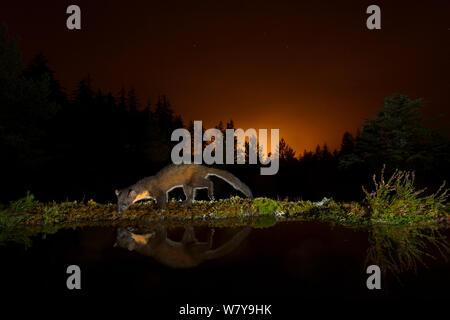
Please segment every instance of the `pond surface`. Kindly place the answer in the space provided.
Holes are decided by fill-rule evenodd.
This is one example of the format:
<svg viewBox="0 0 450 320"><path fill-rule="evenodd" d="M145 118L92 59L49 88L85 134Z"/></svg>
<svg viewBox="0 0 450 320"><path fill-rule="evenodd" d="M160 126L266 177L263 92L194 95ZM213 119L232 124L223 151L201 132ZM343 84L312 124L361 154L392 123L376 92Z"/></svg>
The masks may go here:
<svg viewBox="0 0 450 320"><path fill-rule="evenodd" d="M94 227L61 230L44 238L36 236L31 247L27 248L20 244L9 243L0 247L2 260L1 267L2 289L22 297L29 295L42 298L75 295L87 297L112 296L118 298L125 296L150 297L153 304L170 301L180 303L207 301L214 303L274 303L278 301L302 301L313 298L339 299L352 298L374 299L385 298L449 298L450 272L447 250L442 251L449 239L449 228L441 232L441 245L417 243L417 236L405 240L423 253L417 256L426 266L420 262L412 263L405 252L403 236L389 236L379 230L353 229L314 222L283 222L267 228L238 227L234 228L217 228L185 226L172 228L160 225L147 229ZM380 290L368 290L366 286L366 267L373 263L367 259L378 259L383 272ZM66 289L66 268L70 265L79 265L82 275L82 289L76 292ZM387 259L383 251L386 240L390 247Z"/></svg>

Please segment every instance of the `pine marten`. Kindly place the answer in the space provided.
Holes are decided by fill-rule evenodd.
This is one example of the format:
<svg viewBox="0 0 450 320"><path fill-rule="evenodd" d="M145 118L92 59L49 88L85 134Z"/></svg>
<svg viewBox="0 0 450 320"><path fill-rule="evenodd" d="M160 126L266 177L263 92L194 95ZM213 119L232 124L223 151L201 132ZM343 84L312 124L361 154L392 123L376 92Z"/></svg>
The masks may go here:
<svg viewBox="0 0 450 320"><path fill-rule="evenodd" d="M253 198L250 188L232 174L226 171L195 164L184 164L176 165L172 164L164 168L154 176L146 177L130 187L115 191L118 199L118 213L120 214L126 211L131 204L143 199L152 199L156 200L158 206L162 211L165 207L168 200L168 193L172 190L178 187L182 187L186 198L183 202L184 205L190 205L195 197L195 191L198 189L208 189L208 197L214 201L213 188L213 182L206 178L210 176L216 176L224 180L249 198Z"/></svg>
<svg viewBox="0 0 450 320"><path fill-rule="evenodd" d="M114 246L119 246L154 258L162 264L175 268L189 268L197 266L205 261L218 258L230 253L242 243L251 231L251 227L246 226L225 243L213 250L213 241L214 229L212 229L208 241L204 242L197 240L193 226L186 226L183 236L181 241L174 241L168 238L166 227L162 226L158 226L153 232L144 234L136 234L124 228L117 229L117 240Z"/></svg>

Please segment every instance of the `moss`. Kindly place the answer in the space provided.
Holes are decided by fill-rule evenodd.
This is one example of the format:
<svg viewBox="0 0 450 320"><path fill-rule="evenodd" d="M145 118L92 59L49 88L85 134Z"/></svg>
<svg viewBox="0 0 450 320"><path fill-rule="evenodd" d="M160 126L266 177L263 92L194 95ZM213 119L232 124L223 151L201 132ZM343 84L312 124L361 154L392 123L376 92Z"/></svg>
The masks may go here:
<svg viewBox="0 0 450 320"><path fill-rule="evenodd" d="M269 215L274 214L276 209L278 205L277 201L267 198L257 198L253 200L253 206L257 212L261 215Z"/></svg>
<svg viewBox="0 0 450 320"><path fill-rule="evenodd" d="M65 216L59 212L58 206L55 204L51 206L45 206L42 211L42 215L44 222L44 224L51 224L60 223L64 221L65 220Z"/></svg>
<svg viewBox="0 0 450 320"><path fill-rule="evenodd" d="M325 205L320 206L310 201L277 201L268 198L244 199L237 197L215 201L195 201L188 209L175 201L170 201L162 214L153 201L145 202L133 205L124 214L118 215L116 204L101 204L91 200L84 204L79 202L47 203L38 203L29 193L26 197L14 202L0 213L0 229L42 227L50 226L65 227L70 226L107 224L112 225L123 223L135 223L165 221L173 221L216 222L221 220L269 217L266 221L261 220L261 225L274 222L274 218L284 220L297 220L320 221L347 226L383 225L436 225L447 227L450 220L449 211L441 210L427 214L413 215L398 215L391 213L380 215L373 214L370 207L359 203L339 203L332 200Z"/></svg>

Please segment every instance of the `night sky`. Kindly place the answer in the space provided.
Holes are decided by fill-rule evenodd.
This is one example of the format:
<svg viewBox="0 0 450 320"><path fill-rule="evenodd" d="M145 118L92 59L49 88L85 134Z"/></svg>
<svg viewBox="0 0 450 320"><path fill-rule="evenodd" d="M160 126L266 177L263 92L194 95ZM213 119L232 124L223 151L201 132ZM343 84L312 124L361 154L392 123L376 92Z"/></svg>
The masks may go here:
<svg viewBox="0 0 450 320"><path fill-rule="evenodd" d="M214 126L220 120L233 119L238 128L279 128L282 137L297 150L310 149L325 142L332 148L338 147L344 131L355 132L363 117L370 117L382 104L383 98L396 92L406 94L413 98L423 97L427 103L426 115L445 113L450 107L450 1L272 1L169 1L26 1L16 0L0 3L0 21L6 21L11 35L21 37L20 47L26 62L36 53L43 52L64 87L70 91L80 79L90 73L94 87L117 94L122 86L128 89L135 87L142 106L149 100L154 103L159 94L167 94L176 112L186 120L203 120L206 127ZM66 29L66 7L74 3L81 7L82 28L79 32ZM366 7L374 3L381 7L382 29L371 31L366 28Z"/></svg>

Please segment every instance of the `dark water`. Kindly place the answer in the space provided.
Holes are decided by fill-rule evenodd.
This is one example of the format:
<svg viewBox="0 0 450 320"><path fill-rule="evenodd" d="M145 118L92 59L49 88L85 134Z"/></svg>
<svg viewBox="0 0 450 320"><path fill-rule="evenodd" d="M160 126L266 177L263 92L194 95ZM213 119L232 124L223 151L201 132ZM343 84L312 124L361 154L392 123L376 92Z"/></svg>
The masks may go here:
<svg viewBox="0 0 450 320"><path fill-rule="evenodd" d="M366 286L366 268L370 263L366 260L371 247L374 253L368 230L355 230L342 227L332 227L323 223L301 222L287 222L263 229L237 228L216 228L213 237L212 250L228 244L226 252L193 261L184 257L186 248L168 249L151 256L119 242L116 246L117 230L110 228L90 228L62 230L43 239L39 236L34 239L31 247L26 249L21 244L9 244L0 247L1 257L1 288L12 297L53 301L70 297L93 299L108 297L109 301L117 301L134 296L147 299L148 303L155 308L164 306L169 314L176 313L178 306L188 303L194 304L207 303L219 304L228 303L241 304L248 303L281 305L277 312L295 308L293 304L308 301L335 301L345 299L361 299L365 300L427 298L450 299L450 266L445 254L439 253L439 246L427 245L421 258L427 267L418 262L417 271L407 267L396 273L385 269L381 281L382 290L369 290ZM81 290L68 290L66 286L66 268L70 265L78 265L81 269ZM210 238L210 228L200 227L192 229L199 242L189 242L187 247L198 254L196 244L202 251ZM178 242L182 239L184 228L165 228L168 238ZM136 234L144 234L151 230L131 230ZM447 229L444 233L444 241L448 240L449 233ZM155 231L150 241L156 241ZM185 265L199 263L195 267Z"/></svg>

